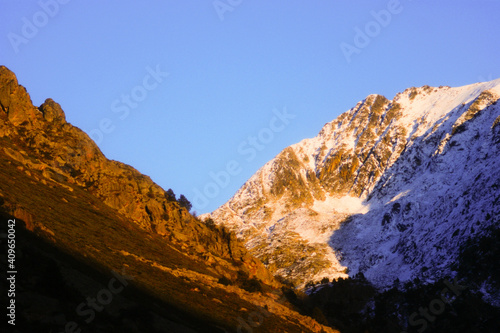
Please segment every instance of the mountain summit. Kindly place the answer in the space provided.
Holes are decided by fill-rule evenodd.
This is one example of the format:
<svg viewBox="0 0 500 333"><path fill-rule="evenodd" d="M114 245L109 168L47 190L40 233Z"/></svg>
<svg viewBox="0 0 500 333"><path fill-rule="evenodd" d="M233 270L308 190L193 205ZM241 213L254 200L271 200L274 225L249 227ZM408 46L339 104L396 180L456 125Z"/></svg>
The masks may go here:
<svg viewBox="0 0 500 333"><path fill-rule="evenodd" d="M11 71L0 65L0 220L0 235L9 235L8 243L0 240L6 255L0 261L19 273L0 279L15 304L8 315L18 332L50 331L55 332L318 332L396 332L416 326L434 332L472 331L498 332L500 281L499 253L500 151L500 80L456 88L410 88L390 99L372 94L323 128L318 136L288 147L256 173L231 200L202 221L188 212L190 204L182 194L178 200L172 190L166 191L129 165L107 159L88 135L68 122L60 105L50 98L37 108ZM431 312L441 317L436 321L420 309L428 300ZM15 259L11 238L15 232Z"/></svg>
<svg viewBox="0 0 500 333"><path fill-rule="evenodd" d="M498 221L500 194L500 108L500 79L456 88L446 86L410 88L398 94L391 100L379 95L371 95L323 127L316 137L304 140L285 149L254 174L229 201L210 214L213 219L235 231L250 251L267 265L276 269L276 273L299 286L325 278L346 277L361 273L378 287L389 287L395 280L408 281L417 278L430 281L453 273L453 264L457 259L460 245L471 238L478 237Z"/></svg>

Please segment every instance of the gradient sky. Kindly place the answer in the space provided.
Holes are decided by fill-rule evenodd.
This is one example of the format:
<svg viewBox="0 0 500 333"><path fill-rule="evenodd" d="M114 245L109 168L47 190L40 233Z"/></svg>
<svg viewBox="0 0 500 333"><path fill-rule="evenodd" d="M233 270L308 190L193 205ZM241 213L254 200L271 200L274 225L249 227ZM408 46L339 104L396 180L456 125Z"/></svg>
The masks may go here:
<svg viewBox="0 0 500 333"><path fill-rule="evenodd" d="M382 94L389 98L411 86L459 86L500 77L500 0L440 1L408 0L394 1L291 1L282 2L266 0L90 1L64 0L19 1L0 0L0 63L15 72L20 83L25 86L37 106L50 96L63 107L68 121L92 135L108 158L127 163L148 175L165 189L172 188L177 195L184 194L193 202L196 213L209 212L226 202L253 173L287 146L316 135L324 125L372 93Z"/></svg>

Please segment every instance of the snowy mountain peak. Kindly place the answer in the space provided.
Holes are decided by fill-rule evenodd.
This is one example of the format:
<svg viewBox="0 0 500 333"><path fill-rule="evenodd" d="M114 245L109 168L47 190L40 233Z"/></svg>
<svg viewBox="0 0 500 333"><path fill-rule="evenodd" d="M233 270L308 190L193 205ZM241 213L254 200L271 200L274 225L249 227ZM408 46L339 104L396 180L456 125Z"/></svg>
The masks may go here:
<svg viewBox="0 0 500 333"><path fill-rule="evenodd" d="M304 140L285 149L255 173L229 201L211 214L213 219L233 228L251 251L278 274L300 286L312 280L317 281L323 277L335 278L362 272L380 287L398 278L403 281L416 277L428 277L438 269L443 273L449 271L461 241L478 233L492 223L486 216L497 216L500 173L495 166L500 158L500 109L497 103L500 96L500 79L456 88L427 86L407 89L390 100L380 95L372 94L352 108L324 126L316 137Z"/></svg>

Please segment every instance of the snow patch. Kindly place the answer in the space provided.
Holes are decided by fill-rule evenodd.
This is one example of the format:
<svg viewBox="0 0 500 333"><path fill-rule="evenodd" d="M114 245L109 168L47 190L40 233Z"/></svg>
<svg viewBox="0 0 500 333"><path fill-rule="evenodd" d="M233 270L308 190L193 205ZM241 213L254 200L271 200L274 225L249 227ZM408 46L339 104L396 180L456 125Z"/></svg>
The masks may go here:
<svg viewBox="0 0 500 333"><path fill-rule="evenodd" d="M366 214L370 209L370 204L367 203L362 199L358 197L346 196L341 197L328 197L322 201L315 201L312 209L319 213L326 214L340 213L347 214Z"/></svg>

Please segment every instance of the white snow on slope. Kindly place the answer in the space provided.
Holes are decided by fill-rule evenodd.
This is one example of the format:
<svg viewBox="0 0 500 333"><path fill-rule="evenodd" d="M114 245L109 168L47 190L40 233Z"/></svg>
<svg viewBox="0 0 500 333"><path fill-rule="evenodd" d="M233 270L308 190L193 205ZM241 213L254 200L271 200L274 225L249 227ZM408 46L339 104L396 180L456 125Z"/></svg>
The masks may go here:
<svg viewBox="0 0 500 333"><path fill-rule="evenodd" d="M406 148L360 198L347 195L332 195L324 191L322 198L318 197L291 211L285 209L288 199L272 199L270 192L281 166L276 159L269 161L240 189L232 199L211 214L216 220L233 228L254 254L271 262L286 253L290 256L302 257L301 253L308 253L295 267L279 269L277 274L294 278L303 284L308 281L317 281L323 277L343 277L347 266L351 275L361 272L380 287L387 286L396 278L405 281L418 276L429 280L451 272L450 267L456 259L458 248L469 236L477 235L488 225L487 214L497 214L500 177L497 165L500 160L499 146L491 125L500 114L499 106L487 100L477 102L480 110L473 119L466 121L466 131L453 133L456 121L463 120L472 103L485 91L489 91L496 101L500 95L500 79L457 88L443 87L426 87L407 89L388 103L400 103L402 115L389 126L407 128ZM290 146L302 164L301 177L307 180L306 174L318 174L325 160L316 158L320 152L336 152L340 147L354 149L358 134L347 130L349 123L335 120L324 126L319 135ZM346 113L348 119L354 119L362 101ZM330 262L319 268L313 264L321 256ZM310 245L312 249L304 249L304 243ZM366 100L377 97L371 94Z"/></svg>

